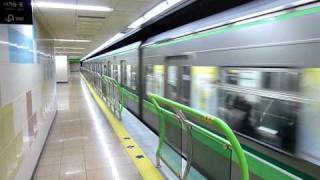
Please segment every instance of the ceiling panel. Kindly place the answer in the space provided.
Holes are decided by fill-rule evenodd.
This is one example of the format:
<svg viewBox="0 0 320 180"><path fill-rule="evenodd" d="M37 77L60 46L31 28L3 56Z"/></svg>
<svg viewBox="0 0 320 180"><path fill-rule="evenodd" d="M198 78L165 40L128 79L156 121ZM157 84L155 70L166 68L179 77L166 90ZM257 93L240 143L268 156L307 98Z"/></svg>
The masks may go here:
<svg viewBox="0 0 320 180"><path fill-rule="evenodd" d="M68 3L73 4L77 3L83 5L107 6L114 9L114 11L110 12L81 11L57 9L35 8L36 10L35 14L40 21L44 24L56 39L88 39L93 41L90 43L56 42L56 46L79 47L87 48L82 52L88 53L95 49L118 32L125 30L128 25L142 15L147 11L163 0L34 0L37 2L45 2Z"/></svg>

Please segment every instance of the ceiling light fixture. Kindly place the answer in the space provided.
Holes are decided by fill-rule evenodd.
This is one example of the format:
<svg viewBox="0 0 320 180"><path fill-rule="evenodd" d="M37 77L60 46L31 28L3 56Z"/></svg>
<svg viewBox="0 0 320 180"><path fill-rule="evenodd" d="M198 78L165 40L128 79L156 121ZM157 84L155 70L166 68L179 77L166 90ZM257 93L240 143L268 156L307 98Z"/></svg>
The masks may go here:
<svg viewBox="0 0 320 180"><path fill-rule="evenodd" d="M183 0L167 0L157 5L153 8L147 12L141 17L136 20L129 25L128 28L134 29L139 27L146 22L152 18L157 16L168 9L172 7L179 2Z"/></svg>
<svg viewBox="0 0 320 180"><path fill-rule="evenodd" d="M74 47L53 47L56 49L70 49L79 50L83 50L86 48Z"/></svg>
<svg viewBox="0 0 320 180"><path fill-rule="evenodd" d="M120 33L118 33L115 35L104 43L104 44L101 45L96 49L81 59L82 60L83 60L89 57L103 49L111 44L125 35L126 34Z"/></svg>
<svg viewBox="0 0 320 180"><path fill-rule="evenodd" d="M53 39L54 41L65 42L91 42L91 40L84 40L80 39L82 40L74 39Z"/></svg>
<svg viewBox="0 0 320 180"><path fill-rule="evenodd" d="M31 4L33 5L31 6L35 6L41 8L61 9L76 10L93 11L97 11L108 12L113 11L113 9L109 7L103 6L96 6L86 5L70 4L64 3L46 2L35 2Z"/></svg>
<svg viewBox="0 0 320 180"><path fill-rule="evenodd" d="M133 29L140 27L145 21L145 18L143 17L141 17L139 18L133 22L128 26L128 28Z"/></svg>
<svg viewBox="0 0 320 180"><path fill-rule="evenodd" d="M83 52L56 52L56 54L83 54Z"/></svg>

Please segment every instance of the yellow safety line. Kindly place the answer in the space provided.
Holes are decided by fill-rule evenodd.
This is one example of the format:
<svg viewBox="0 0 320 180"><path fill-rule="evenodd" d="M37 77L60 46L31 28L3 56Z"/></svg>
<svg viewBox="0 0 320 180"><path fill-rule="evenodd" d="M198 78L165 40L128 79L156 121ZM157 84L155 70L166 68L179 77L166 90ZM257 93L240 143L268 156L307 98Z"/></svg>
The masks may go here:
<svg viewBox="0 0 320 180"><path fill-rule="evenodd" d="M81 76L88 88L90 92L101 109L107 119L111 125L114 131L117 135L120 140L121 144L123 145L127 152L130 157L134 163L143 179L148 180L162 180L164 179L158 170L149 159L141 149L135 142L133 139L122 125L120 122L114 115L106 105L102 99L100 98L92 87L87 81L83 75L81 75ZM129 146L135 146L132 148L126 148ZM138 158L136 157L140 157L143 156L143 158Z"/></svg>

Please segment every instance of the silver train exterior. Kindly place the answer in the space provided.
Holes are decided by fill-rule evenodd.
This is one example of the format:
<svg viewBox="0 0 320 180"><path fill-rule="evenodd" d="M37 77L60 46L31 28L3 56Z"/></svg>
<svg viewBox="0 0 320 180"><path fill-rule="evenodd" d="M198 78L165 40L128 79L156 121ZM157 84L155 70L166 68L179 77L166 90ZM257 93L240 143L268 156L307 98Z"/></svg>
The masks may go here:
<svg viewBox="0 0 320 180"><path fill-rule="evenodd" d="M182 27L153 37L142 43L138 42L133 44L91 59L84 63L85 67L94 66L103 74L113 77L123 85L133 97L126 99L126 107L154 131L158 133L159 119L149 111L146 94L150 92L163 96L196 109L219 117L227 122L237 135L245 150L298 177L305 179L315 179L320 178L320 130L320 105L320 8L318 3L278 12L261 17L239 21L195 32L181 34ZM215 132L214 128L195 122L197 124ZM188 26L197 29L197 23L192 23ZM198 159L199 163L209 166L208 162L200 163L204 160ZM252 179L258 179L262 178L252 174ZM232 168L233 174L237 174L237 168ZM198 153L204 153L201 149ZM235 175L231 179L237 179ZM204 170L203 174L209 173Z"/></svg>

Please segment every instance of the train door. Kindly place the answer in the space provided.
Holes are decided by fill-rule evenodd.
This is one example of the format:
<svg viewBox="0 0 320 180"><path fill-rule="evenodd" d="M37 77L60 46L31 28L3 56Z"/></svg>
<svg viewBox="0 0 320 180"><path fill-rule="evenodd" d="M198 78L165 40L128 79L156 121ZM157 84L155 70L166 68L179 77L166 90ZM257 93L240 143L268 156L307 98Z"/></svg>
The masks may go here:
<svg viewBox="0 0 320 180"><path fill-rule="evenodd" d="M167 57L166 60L166 75L165 82L166 80L165 87L165 96L171 100L179 102L183 104L188 105L190 104L191 80L191 66L186 64L186 60L188 60L188 56L176 56L174 57Z"/></svg>

